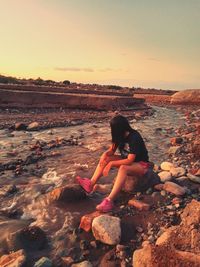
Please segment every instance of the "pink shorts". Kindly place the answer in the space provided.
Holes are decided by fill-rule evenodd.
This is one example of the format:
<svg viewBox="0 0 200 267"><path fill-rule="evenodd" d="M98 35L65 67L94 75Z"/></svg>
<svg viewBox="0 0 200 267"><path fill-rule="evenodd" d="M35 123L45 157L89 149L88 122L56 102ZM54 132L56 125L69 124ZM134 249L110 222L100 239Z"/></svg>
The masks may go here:
<svg viewBox="0 0 200 267"><path fill-rule="evenodd" d="M149 166L149 162L139 161L141 162L137 162L143 167L144 173L142 174L145 174L147 172L150 165Z"/></svg>

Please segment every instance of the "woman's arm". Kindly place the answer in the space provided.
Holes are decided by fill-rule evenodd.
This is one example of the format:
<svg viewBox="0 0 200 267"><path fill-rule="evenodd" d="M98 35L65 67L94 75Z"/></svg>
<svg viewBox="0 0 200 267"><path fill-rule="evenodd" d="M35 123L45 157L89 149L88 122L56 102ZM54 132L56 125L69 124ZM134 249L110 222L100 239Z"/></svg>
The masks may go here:
<svg viewBox="0 0 200 267"><path fill-rule="evenodd" d="M117 145L113 143L112 144L109 148L105 153L107 156L111 156L115 154L113 153L115 153L117 149Z"/></svg>
<svg viewBox="0 0 200 267"><path fill-rule="evenodd" d="M136 155L134 154L129 154L127 159L123 159L114 161L110 161L106 166L103 171L103 175L106 176L107 176L109 172L112 167L118 167L122 165L129 165L133 162L134 162Z"/></svg>

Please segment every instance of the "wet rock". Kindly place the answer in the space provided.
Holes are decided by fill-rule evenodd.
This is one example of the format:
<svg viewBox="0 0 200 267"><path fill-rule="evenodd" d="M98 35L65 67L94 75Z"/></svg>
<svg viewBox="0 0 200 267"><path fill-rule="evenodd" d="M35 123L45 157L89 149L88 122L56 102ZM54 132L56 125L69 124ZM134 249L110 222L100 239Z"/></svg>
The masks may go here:
<svg viewBox="0 0 200 267"><path fill-rule="evenodd" d="M163 183L167 181L170 181L172 178L172 176L170 172L168 171L163 171L158 174L160 178L161 182L163 182Z"/></svg>
<svg viewBox="0 0 200 267"><path fill-rule="evenodd" d="M47 195L51 201L55 201L72 202L76 202L82 200L86 198L86 194L84 191L79 185L75 184L70 184L72 185L69 185L61 187L55 189Z"/></svg>
<svg viewBox="0 0 200 267"><path fill-rule="evenodd" d="M146 203L141 201L134 198L130 200L129 199L128 205L133 206L137 209L141 211L148 211L150 209L150 205Z"/></svg>
<svg viewBox="0 0 200 267"><path fill-rule="evenodd" d="M187 173L187 177L190 178L188 179L195 183L200 183L200 177L198 176L196 176L190 173Z"/></svg>
<svg viewBox="0 0 200 267"><path fill-rule="evenodd" d="M162 162L161 165L160 164L162 170L164 171L168 171L173 167L174 167L173 163L169 162Z"/></svg>
<svg viewBox="0 0 200 267"><path fill-rule="evenodd" d="M37 122L33 122L29 124L27 128L27 130L32 130L30 131L38 130L39 126L39 123Z"/></svg>
<svg viewBox="0 0 200 267"><path fill-rule="evenodd" d="M47 242L46 235L43 230L36 226L30 226L26 227L21 230L15 232L10 235L9 236L8 244L10 249L12 248L14 250L20 249L29 250L39 250L44 248Z"/></svg>
<svg viewBox="0 0 200 267"><path fill-rule="evenodd" d="M42 257L41 259L37 261L34 265L34 267L52 267L53 266L52 262L49 258L45 257Z"/></svg>
<svg viewBox="0 0 200 267"><path fill-rule="evenodd" d="M92 267L92 264L88 261L84 261L79 263L73 264L72 263L72 267Z"/></svg>
<svg viewBox="0 0 200 267"><path fill-rule="evenodd" d="M22 123L16 123L14 127L14 129L19 131L22 130L26 130L27 127L28 126Z"/></svg>
<svg viewBox="0 0 200 267"><path fill-rule="evenodd" d="M110 245L114 245L119 243L121 239L121 232L120 219L117 217L115 217L107 215L101 215L94 219L92 223L92 231L95 238L95 239L100 241L103 243Z"/></svg>
<svg viewBox="0 0 200 267"><path fill-rule="evenodd" d="M102 214L98 211L88 214L87 214L83 216L82 215L81 221L79 227L80 228L87 232L89 232L90 231L92 226L92 222L94 219L95 218L101 215Z"/></svg>
<svg viewBox="0 0 200 267"><path fill-rule="evenodd" d="M4 256L0 257L0 266L3 267L20 267L24 266L26 260L26 256L24 250L19 250L15 252L13 252L7 255L2 255Z"/></svg>
<svg viewBox="0 0 200 267"><path fill-rule="evenodd" d="M175 183L171 182L166 182L163 187L164 190L170 193L174 194L178 196L181 196L185 194L186 192L186 188L180 186Z"/></svg>
<svg viewBox="0 0 200 267"><path fill-rule="evenodd" d="M173 177L178 178L176 177L184 176L186 172L186 170L182 167L175 167L177 168L173 167L170 169L170 173L171 173Z"/></svg>

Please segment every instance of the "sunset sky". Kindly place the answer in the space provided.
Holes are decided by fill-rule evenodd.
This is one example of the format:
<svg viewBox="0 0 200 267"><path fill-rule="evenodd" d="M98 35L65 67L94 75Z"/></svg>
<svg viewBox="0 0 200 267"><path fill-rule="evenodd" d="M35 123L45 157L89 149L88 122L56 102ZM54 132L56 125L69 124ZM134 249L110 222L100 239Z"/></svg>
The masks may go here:
<svg viewBox="0 0 200 267"><path fill-rule="evenodd" d="M137 86L170 89L200 88L200 0L75 0L0 0L0 74L26 78L35 78L52 79L58 81L69 80L73 82L108 84L115 84L127 86Z"/></svg>

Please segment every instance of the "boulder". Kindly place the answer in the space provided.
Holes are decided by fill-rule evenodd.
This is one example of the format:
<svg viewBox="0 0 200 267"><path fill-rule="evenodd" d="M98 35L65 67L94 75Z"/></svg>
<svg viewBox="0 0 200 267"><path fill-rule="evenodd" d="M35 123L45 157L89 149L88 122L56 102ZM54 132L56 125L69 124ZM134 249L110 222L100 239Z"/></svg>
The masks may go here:
<svg viewBox="0 0 200 267"><path fill-rule="evenodd" d="M160 164L162 170L164 171L168 171L173 167L174 167L173 163L169 162L162 162L161 165Z"/></svg>
<svg viewBox="0 0 200 267"><path fill-rule="evenodd" d="M4 256L0 257L0 266L3 267L20 267L24 266L26 260L26 256L24 250L19 250L15 252L13 252L7 255L2 255Z"/></svg>
<svg viewBox="0 0 200 267"><path fill-rule="evenodd" d="M182 222L185 226L198 225L200 224L200 202L195 200L192 200L185 208L182 214L181 213L181 218Z"/></svg>
<svg viewBox="0 0 200 267"><path fill-rule="evenodd" d="M34 130L38 130L39 126L39 123L37 122L33 122L29 124L27 128L27 130L34 131Z"/></svg>
<svg viewBox="0 0 200 267"><path fill-rule="evenodd" d="M158 174L160 178L161 182L165 183L166 181L170 181L172 178L172 176L170 172L168 171L163 171Z"/></svg>
<svg viewBox="0 0 200 267"><path fill-rule="evenodd" d="M150 167L147 172L141 177L131 176L127 176L123 189L125 192L129 192L138 191L143 192L147 190L148 188L153 187L157 184L160 183L160 179L157 173L155 173Z"/></svg>
<svg viewBox="0 0 200 267"><path fill-rule="evenodd" d="M101 215L94 219L92 223L92 231L95 238L95 239L100 241L103 243L110 245L115 245L119 243L121 239L121 230L120 219L117 217L106 215Z"/></svg>
<svg viewBox="0 0 200 267"><path fill-rule="evenodd" d="M133 253L133 257L132 266L135 267L158 267L158 265L153 265L152 254L152 247L149 243L142 248L143 249L138 249Z"/></svg>
<svg viewBox="0 0 200 267"><path fill-rule="evenodd" d="M45 257L43 257L37 261L34 265L33 267L52 267L53 266L52 262L49 258Z"/></svg>
<svg viewBox="0 0 200 267"><path fill-rule="evenodd" d="M187 89L189 90L184 90L176 93L171 96L171 104L189 105L194 104L200 104L200 89Z"/></svg>
<svg viewBox="0 0 200 267"><path fill-rule="evenodd" d="M86 198L86 194L82 188L79 185L75 184L70 184L72 185L68 185L61 187L55 189L48 194L49 199L52 201L56 201L71 202L76 202Z"/></svg>
<svg viewBox="0 0 200 267"><path fill-rule="evenodd" d="M186 170L182 167L173 167L170 169L170 173L171 173L173 177L178 178L176 177L184 176L186 172Z"/></svg>
<svg viewBox="0 0 200 267"><path fill-rule="evenodd" d="M174 194L178 196L181 196L185 194L186 192L186 188L180 186L175 183L171 182L166 182L163 187L164 190L170 193Z"/></svg>

